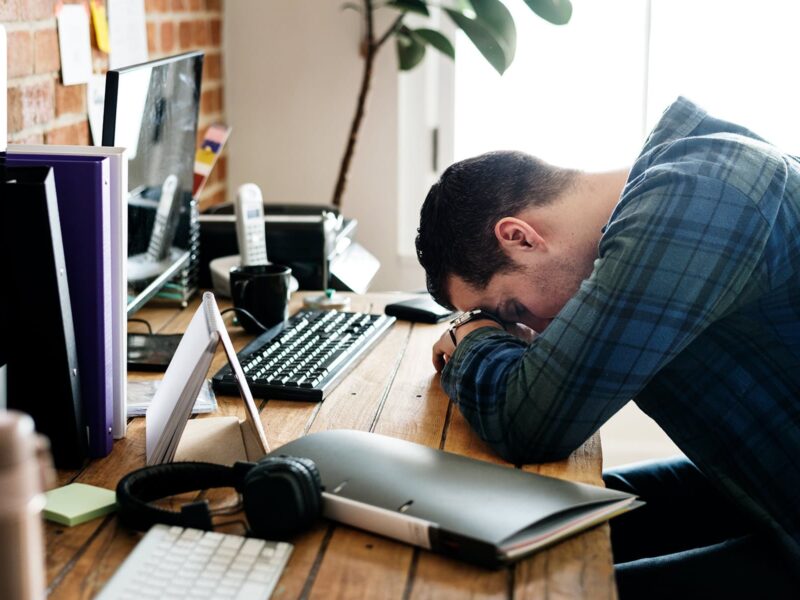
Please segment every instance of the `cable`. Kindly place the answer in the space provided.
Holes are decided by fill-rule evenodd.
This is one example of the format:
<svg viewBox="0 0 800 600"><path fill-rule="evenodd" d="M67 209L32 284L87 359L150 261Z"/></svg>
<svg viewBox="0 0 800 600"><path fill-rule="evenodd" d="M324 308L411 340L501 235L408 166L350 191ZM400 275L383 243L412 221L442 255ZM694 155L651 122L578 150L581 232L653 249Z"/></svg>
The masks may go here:
<svg viewBox="0 0 800 600"><path fill-rule="evenodd" d="M224 315L229 312L234 312L238 315L240 313L246 316L252 320L262 331L266 331L269 329L261 323L248 311L244 309L236 307L232 307L221 311L220 315Z"/></svg>
<svg viewBox="0 0 800 600"><path fill-rule="evenodd" d="M148 334L152 335L154 333L150 324L147 320L139 318L129 318L127 319L128 323L134 322L141 323L142 323L146 325L148 332Z"/></svg>

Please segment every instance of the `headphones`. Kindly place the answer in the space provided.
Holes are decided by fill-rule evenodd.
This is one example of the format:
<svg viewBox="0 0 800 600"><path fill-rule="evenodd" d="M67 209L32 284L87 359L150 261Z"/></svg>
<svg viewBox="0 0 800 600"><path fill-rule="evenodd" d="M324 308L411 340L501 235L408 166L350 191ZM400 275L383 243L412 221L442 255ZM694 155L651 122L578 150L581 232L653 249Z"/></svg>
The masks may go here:
<svg viewBox="0 0 800 600"><path fill-rule="evenodd" d="M283 539L307 529L321 513L321 479L316 466L311 459L283 456L267 457L256 463L238 462L231 467L201 462L171 463L141 468L128 474L119 481L116 491L119 516L125 526L144 531L157 523L187 527L209 531L213 529L212 516L207 500L196 501L182 506L180 512L162 509L149 504L153 500L196 490L218 487L233 487L241 494L250 535L265 539Z"/></svg>

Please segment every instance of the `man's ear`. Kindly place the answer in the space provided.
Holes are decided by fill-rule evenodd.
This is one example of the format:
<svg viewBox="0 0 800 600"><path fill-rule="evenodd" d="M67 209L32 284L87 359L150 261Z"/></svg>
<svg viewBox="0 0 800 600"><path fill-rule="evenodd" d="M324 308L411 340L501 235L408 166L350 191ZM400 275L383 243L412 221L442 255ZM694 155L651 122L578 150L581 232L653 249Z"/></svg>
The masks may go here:
<svg viewBox="0 0 800 600"><path fill-rule="evenodd" d="M546 249L546 242L533 225L524 220L516 217L504 217L496 223L494 229L495 235L501 247L504 251L510 255L520 252L540 251Z"/></svg>

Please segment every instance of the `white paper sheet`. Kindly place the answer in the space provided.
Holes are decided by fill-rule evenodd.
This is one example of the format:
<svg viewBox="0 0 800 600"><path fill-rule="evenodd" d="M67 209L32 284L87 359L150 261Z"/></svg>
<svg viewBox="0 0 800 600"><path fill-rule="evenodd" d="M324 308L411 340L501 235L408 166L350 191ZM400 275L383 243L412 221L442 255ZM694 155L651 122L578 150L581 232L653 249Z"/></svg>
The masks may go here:
<svg viewBox="0 0 800 600"><path fill-rule="evenodd" d="M62 79L64 85L82 84L88 82L92 72L92 63L90 42L89 17L86 6L77 4L66 4L61 7L57 17Z"/></svg>
<svg viewBox="0 0 800 600"><path fill-rule="evenodd" d="M102 146L103 116L104 112L105 74L93 74L89 80L87 88L87 108L92 139L94 146Z"/></svg>
<svg viewBox="0 0 800 600"><path fill-rule="evenodd" d="M109 57L109 68L114 69L148 61L148 52L144 0L106 0L108 16L110 50Z"/></svg>

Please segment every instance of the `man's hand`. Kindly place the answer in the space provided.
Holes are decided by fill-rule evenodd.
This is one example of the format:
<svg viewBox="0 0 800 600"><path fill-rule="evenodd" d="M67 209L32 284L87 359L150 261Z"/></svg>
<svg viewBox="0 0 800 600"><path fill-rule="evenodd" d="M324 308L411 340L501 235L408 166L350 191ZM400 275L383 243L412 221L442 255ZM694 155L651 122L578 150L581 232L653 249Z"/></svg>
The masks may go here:
<svg viewBox="0 0 800 600"><path fill-rule="evenodd" d="M454 345L448 330L446 330L434 345L432 352L432 359L433 365L437 372L441 372L445 365L449 360L455 349ZM496 328L503 329L498 323L489 319L480 319L466 323L455 330L456 341L459 342L467 335L471 332L482 327L490 326Z"/></svg>

